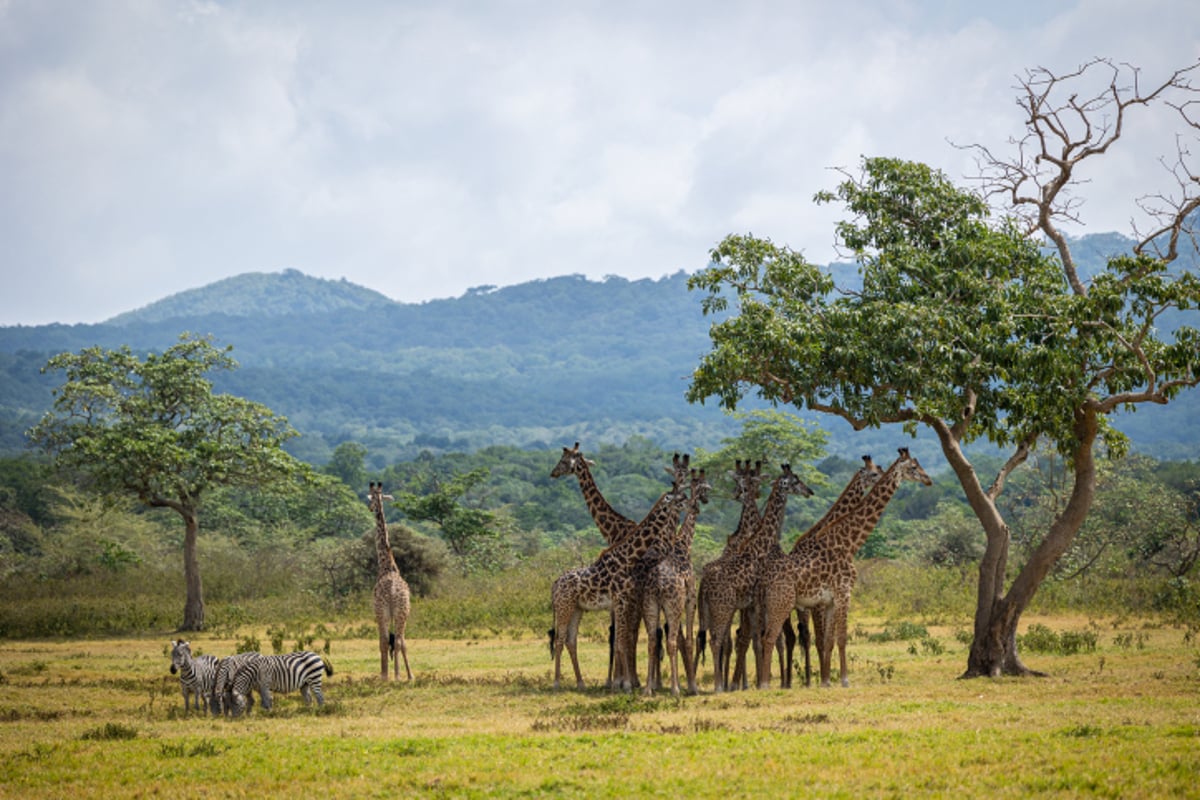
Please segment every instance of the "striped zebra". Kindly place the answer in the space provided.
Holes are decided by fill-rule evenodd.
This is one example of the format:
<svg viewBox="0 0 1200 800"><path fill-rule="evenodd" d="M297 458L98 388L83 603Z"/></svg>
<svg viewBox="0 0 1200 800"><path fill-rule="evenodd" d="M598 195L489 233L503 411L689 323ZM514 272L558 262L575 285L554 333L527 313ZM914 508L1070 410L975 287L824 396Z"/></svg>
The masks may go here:
<svg viewBox="0 0 1200 800"><path fill-rule="evenodd" d="M208 699L212 692L219 659L212 655L192 656L189 642L185 640L172 641L170 674L179 674L182 692L185 702L185 712L189 710L189 696L195 694L194 704L197 711L208 711Z"/></svg>
<svg viewBox="0 0 1200 800"><path fill-rule="evenodd" d="M299 691L307 704L311 705L314 696L318 705L323 705L322 680L324 674L333 675L333 667L318 654L310 651L301 651L282 655L263 655L256 659L247 660L234 674L232 693L233 716L237 717L246 710L248 695L252 688L258 688L262 708L270 710L272 704L271 693Z"/></svg>
<svg viewBox="0 0 1200 800"><path fill-rule="evenodd" d="M221 658L218 664L210 702L210 710L214 716L229 715L232 711L232 694L233 680L237 670L246 662L260 657L257 652L243 652L225 658ZM253 697L247 693L248 705L253 706Z"/></svg>

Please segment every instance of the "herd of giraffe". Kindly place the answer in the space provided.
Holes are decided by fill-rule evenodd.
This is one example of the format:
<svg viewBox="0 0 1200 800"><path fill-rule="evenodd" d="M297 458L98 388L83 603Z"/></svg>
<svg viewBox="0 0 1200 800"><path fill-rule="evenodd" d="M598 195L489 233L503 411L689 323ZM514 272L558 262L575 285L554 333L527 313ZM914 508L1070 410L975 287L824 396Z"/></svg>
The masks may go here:
<svg viewBox="0 0 1200 800"><path fill-rule="evenodd" d="M705 472L689 467L689 455L675 455L669 468L671 484L640 523L622 516L605 500L590 471L590 463L577 444L564 450L550 477L576 476L585 502L607 546L590 565L569 570L554 581L551 591L554 625L550 632L555 689L561 685L561 653L565 645L572 662L577 688L585 687L577 655L578 631L583 612L605 610L611 614L610 689L629 691L639 684L635 653L640 625L647 631L647 678L641 689L648 695L661 687L659 648L665 644L672 695L680 695L680 655L688 693L697 693L697 671L707 639L712 653L715 691L748 687L746 650L754 646L757 686L770 687L772 650L779 650L782 686L790 686L791 611L799 611L803 633L811 616L822 686L829 686L834 644L839 651L841 684L848 685L846 649L848 609L857 574L853 559L877 524L902 480L931 485L931 479L905 447L885 471L868 457L828 511L785 552L780 542L788 497L814 493L783 463L761 513L758 505L765 477L760 462L738 461L732 474L735 500L743 504L739 522L719 557L704 567L697 582L690 555L697 517L711 490ZM396 680L401 656L411 682L404 632L410 605L410 592L393 559L384 513L382 484L371 483L368 502L375 515L378 577L374 593L374 609L379 632L381 678L387 681L389 660ZM730 635L735 614L741 618L735 642ZM736 652L736 664L730 678L731 656ZM693 621L698 616L698 629L693 639ZM807 664L807 638L802 636Z"/></svg>
<svg viewBox="0 0 1200 800"><path fill-rule="evenodd" d="M696 517L710 490L704 473L689 469L687 456L676 455L670 468L672 484L640 523L622 516L604 499L577 444L564 450L550 476L576 475L587 507L608 546L589 566L568 570L553 583L551 594L555 625L551 631L555 688L561 684L561 649L568 648L578 689L584 686L576 650L579 623L584 611L609 610L612 616L612 647L609 687L629 691L637 681L634 655L639 621L646 627L648 655L647 678L642 691L650 695L658 688L657 655L659 631L664 634L671 671L671 692L680 694L676 654L682 649L688 692L696 693L696 672L707 635L713 658L714 689L719 692L731 686L747 687L746 651L754 645L758 687L770 687L771 649L780 649L784 686L790 685L790 661L783 661L784 637L793 610L812 617L822 686L829 686L833 646L839 649L841 684L848 685L846 649L848 608L857 573L853 560L904 479L931 486L932 481L905 447L885 471L868 457L827 513L785 552L779 544L789 495L812 496L812 491L783 463L761 514L757 506L764 477L761 462L737 461L733 474L735 499L743 503L739 523L719 557L702 569L697 588L690 553ZM731 629L734 615L740 615L736 667L730 684ZM692 617L699 611L697 640L693 644Z"/></svg>

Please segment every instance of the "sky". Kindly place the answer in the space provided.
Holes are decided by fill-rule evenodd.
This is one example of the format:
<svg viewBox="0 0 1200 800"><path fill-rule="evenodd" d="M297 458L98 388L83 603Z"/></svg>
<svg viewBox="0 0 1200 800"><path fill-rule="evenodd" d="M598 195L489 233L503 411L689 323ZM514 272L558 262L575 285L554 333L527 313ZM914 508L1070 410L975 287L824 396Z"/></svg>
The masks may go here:
<svg viewBox="0 0 1200 800"><path fill-rule="evenodd" d="M926 162L962 184L976 170L963 144L983 144L1001 152L1022 129L1015 86L1030 67L1066 72L1097 56L1134 63L1151 82L1200 58L1200 4L1189 0L1045 0L982 4L940 0L809 1L435 0L213 2L203 0L0 0L0 326L91 323L239 273L296 270L315 277L348 280L405 303L460 296L470 288L572 274L652 278L705 267L710 249L730 233L753 233L800 251L817 264L835 260L836 207L811 202L868 156L890 156ZM1130 134L1085 177L1080 233L1130 232L1137 196L1154 193L1167 124L1146 116L1143 139Z"/></svg>

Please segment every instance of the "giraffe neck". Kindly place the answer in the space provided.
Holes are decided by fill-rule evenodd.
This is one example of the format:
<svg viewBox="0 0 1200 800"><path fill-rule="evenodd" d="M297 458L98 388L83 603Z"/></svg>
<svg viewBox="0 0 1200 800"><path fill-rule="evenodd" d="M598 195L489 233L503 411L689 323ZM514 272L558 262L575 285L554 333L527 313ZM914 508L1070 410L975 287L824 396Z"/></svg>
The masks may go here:
<svg viewBox="0 0 1200 800"><path fill-rule="evenodd" d="M596 525L607 542L611 545L617 543L638 524L618 513L602 495L584 459L580 458L576 473L585 502Z"/></svg>
<svg viewBox="0 0 1200 800"><path fill-rule="evenodd" d="M804 538L815 534L834 521L848 513L863 500L865 490L872 473L866 470L858 470L854 476L828 511L803 534L797 540L793 547L793 552L800 541Z"/></svg>
<svg viewBox="0 0 1200 800"><path fill-rule="evenodd" d="M376 526L377 575L381 576L389 572L399 571L391 551L389 538L382 506L382 500L378 500L375 504Z"/></svg>
<svg viewBox="0 0 1200 800"><path fill-rule="evenodd" d="M833 549L839 551L843 556L852 558L863 545L881 518L888 504L898 489L902 474L899 468L901 462L897 461L880 478L872 489L852 511L819 532L820 537Z"/></svg>
<svg viewBox="0 0 1200 800"><path fill-rule="evenodd" d="M765 545L768 549L772 543L778 543L781 533L786 510L788 495L787 491L781 488L782 481L776 481L768 498L767 503L758 527L759 537L764 540Z"/></svg>
<svg viewBox="0 0 1200 800"><path fill-rule="evenodd" d="M695 527L699 512L699 502L694 500L689 503L687 512L674 540L674 549L684 552L690 551L691 545L694 539Z"/></svg>
<svg viewBox="0 0 1200 800"><path fill-rule="evenodd" d="M746 493L742 505L742 510L737 527L727 540L726 553L731 555L741 553L753 545L756 540L756 534L762 519L757 504L757 491Z"/></svg>

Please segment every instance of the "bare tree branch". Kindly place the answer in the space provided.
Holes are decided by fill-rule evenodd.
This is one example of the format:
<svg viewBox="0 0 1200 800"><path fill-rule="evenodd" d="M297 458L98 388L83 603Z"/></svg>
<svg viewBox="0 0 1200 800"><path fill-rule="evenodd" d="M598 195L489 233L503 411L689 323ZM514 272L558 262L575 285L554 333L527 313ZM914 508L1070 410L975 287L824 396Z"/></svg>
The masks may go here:
<svg viewBox="0 0 1200 800"><path fill-rule="evenodd" d="M1004 196L1030 234L1040 231L1055 245L1072 291L1081 296L1088 292L1078 273L1068 240L1058 226L1063 222L1079 222L1078 210L1083 200L1072 195L1072 188L1085 181L1076 174L1084 161L1103 154L1122 137L1128 111L1161 102L1176 110L1190 128L1200 130L1196 119L1200 90L1191 84L1191 73L1200 67L1200 61L1174 72L1161 82L1144 88L1139 67L1104 58L1094 58L1071 72L1057 74L1042 66L1029 70L1019 79L1017 104L1025 113L1025 135L1009 142L1015 146L1015 155L1001 158L980 144L966 147L975 152L979 173L975 178L987 197ZM1187 165L1190 150L1179 140L1176 163L1167 169L1176 177L1177 197L1151 196L1138 203L1144 212L1159 221L1157 228L1140 237L1139 251L1152 246L1162 259L1174 259L1180 236L1192 236L1185 219L1200 206L1200 179Z"/></svg>

